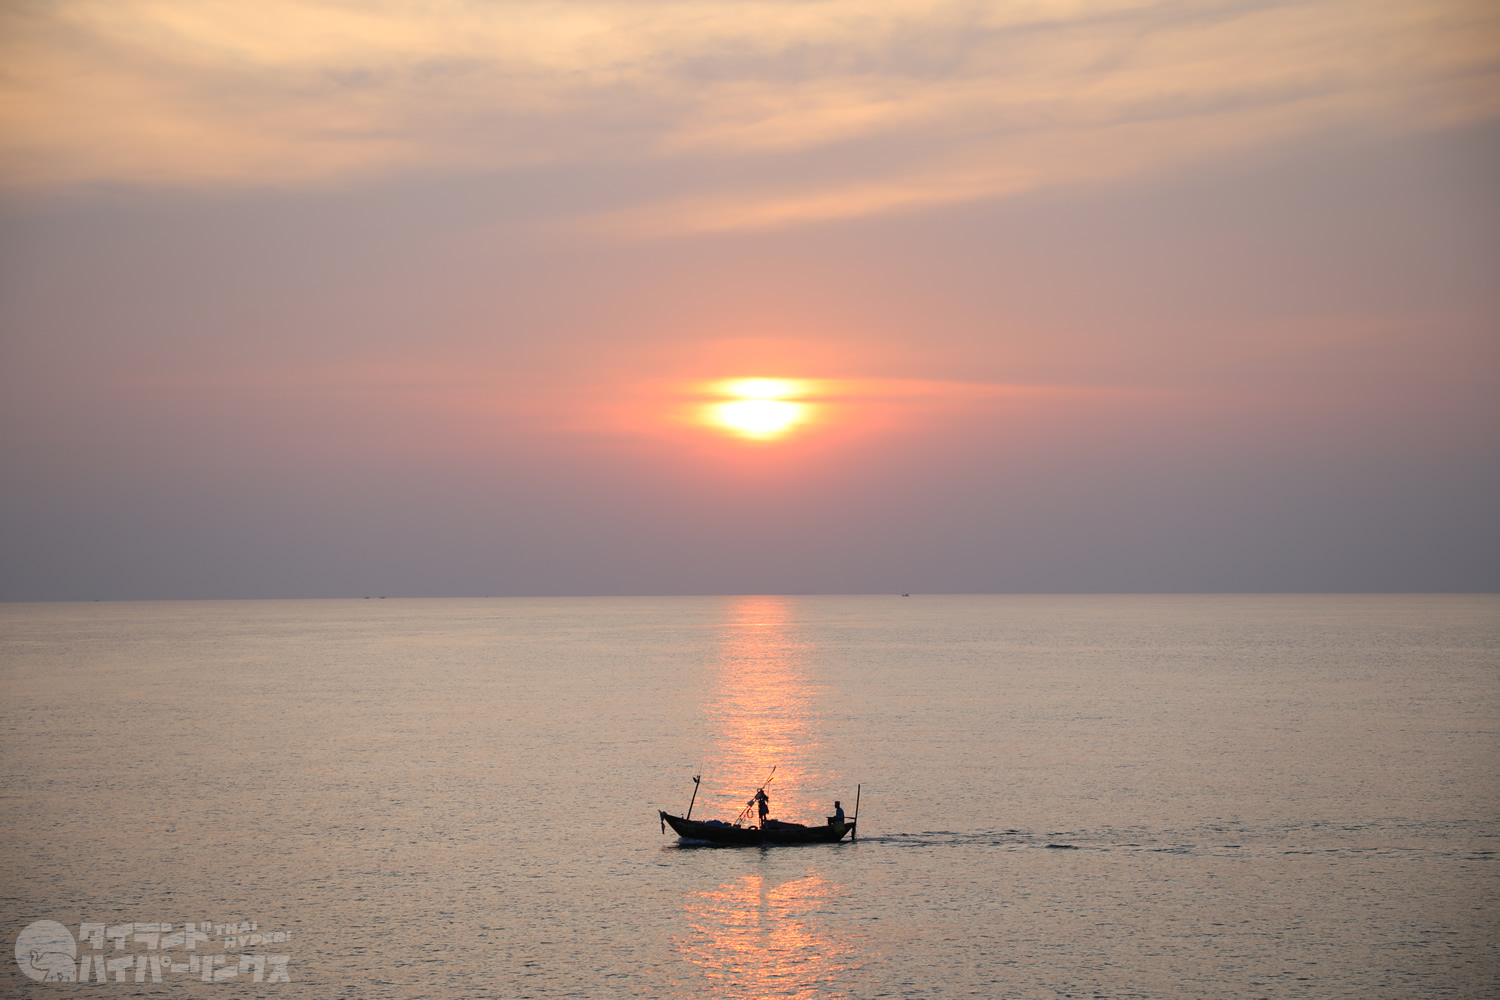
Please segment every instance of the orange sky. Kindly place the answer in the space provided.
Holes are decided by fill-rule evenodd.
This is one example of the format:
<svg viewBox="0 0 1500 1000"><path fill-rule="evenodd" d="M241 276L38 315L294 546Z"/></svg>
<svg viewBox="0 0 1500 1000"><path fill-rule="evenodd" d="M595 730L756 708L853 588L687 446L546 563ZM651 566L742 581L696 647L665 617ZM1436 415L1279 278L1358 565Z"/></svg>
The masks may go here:
<svg viewBox="0 0 1500 1000"><path fill-rule="evenodd" d="M0 23L0 456L9 472L0 510L6 556L0 599L646 592L1491 589L1497 585L1499 230L1500 15L1489 3L1376 0L1180 6L1144 0L975 4L727 3L187 4L131 1L8 5ZM730 381L788 379L790 392L750 400L757 421L780 409L785 429L725 425Z"/></svg>

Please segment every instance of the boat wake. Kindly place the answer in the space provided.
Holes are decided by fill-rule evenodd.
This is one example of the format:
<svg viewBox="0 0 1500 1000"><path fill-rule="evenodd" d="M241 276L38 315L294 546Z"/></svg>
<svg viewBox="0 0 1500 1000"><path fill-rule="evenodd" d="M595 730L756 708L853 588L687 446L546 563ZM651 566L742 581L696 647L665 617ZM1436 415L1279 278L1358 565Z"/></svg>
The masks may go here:
<svg viewBox="0 0 1500 1000"><path fill-rule="evenodd" d="M1427 844L1424 853L1490 861L1500 854L1474 848L1484 831L1452 829L1445 838L1451 846L1433 852L1431 845L1438 834L1421 821L1393 819L1387 821L1349 825L1319 822L1255 827L1240 824L1208 825L1194 829L1109 828L1089 830L1029 830L1012 828L977 831L929 830L914 832L878 832L859 836L859 845L901 849L973 849L1132 852L1203 857L1237 857L1289 854L1354 855L1369 857L1410 857L1416 843Z"/></svg>

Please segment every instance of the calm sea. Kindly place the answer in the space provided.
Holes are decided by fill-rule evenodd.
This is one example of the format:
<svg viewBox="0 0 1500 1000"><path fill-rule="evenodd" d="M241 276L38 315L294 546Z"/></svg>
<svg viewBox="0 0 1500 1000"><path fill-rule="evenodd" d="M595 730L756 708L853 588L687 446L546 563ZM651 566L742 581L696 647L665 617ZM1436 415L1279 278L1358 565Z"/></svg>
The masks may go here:
<svg viewBox="0 0 1500 1000"><path fill-rule="evenodd" d="M523 997L1474 997L1499 995L1500 599L1494 596L868 597L104 603L0 606L1 926L34 974L84 974L87 984L33 982L7 957L0 992L16 996ZM701 773L694 818L733 818L771 771L772 815L812 823L859 798L859 842L768 850L685 847L660 829L656 809L683 812Z"/></svg>

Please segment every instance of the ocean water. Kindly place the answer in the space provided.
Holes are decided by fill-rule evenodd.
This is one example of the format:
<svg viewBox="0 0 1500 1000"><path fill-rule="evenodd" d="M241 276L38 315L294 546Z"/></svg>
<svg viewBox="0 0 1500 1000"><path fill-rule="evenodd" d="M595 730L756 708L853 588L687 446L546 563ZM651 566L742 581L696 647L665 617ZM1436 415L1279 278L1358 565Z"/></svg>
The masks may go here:
<svg viewBox="0 0 1500 1000"><path fill-rule="evenodd" d="M1494 596L921 596L111 603L0 606L0 897L0 926L22 954L0 973L5 996L544 997L1478 997L1499 995L1500 599ZM655 810L685 811L700 773L694 818L732 818L768 775L773 816L812 823L859 797L859 841L791 848L693 848L662 832ZM87 982L32 982L53 968Z"/></svg>

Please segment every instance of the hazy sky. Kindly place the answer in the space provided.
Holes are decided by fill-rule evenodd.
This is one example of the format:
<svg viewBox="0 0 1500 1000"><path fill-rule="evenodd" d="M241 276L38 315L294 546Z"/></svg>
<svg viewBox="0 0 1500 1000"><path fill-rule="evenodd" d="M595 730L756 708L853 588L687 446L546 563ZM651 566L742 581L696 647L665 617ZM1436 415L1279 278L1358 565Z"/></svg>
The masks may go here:
<svg viewBox="0 0 1500 1000"><path fill-rule="evenodd" d="M1497 590L1500 576L1500 6L1486 0L1022 0L1018 2L670 2L19 0L0 9L0 600L669 593ZM749 438L712 420L728 379L779 378L796 419L784 433Z"/></svg>

